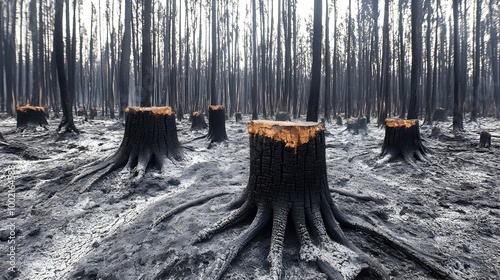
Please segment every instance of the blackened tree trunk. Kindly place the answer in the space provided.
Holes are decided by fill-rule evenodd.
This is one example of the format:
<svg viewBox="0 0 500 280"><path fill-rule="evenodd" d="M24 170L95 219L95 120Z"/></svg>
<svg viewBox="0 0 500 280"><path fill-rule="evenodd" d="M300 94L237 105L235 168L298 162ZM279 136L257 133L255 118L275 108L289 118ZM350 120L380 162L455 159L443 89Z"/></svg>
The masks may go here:
<svg viewBox="0 0 500 280"><path fill-rule="evenodd" d="M210 94L210 105L218 105L217 98L216 86L217 66L217 17L216 4L216 0L212 0L212 24L211 22L212 32L211 37L212 41L211 62L211 71Z"/></svg>
<svg viewBox="0 0 500 280"><path fill-rule="evenodd" d="M256 4L256 0L252 0L253 13L252 18L252 28L253 32L252 39L252 48L253 52L252 59L253 68L252 89L251 97L252 109L252 119L254 120L258 119L257 96L257 85L258 87L257 79L258 75L257 54L257 34L256 19L257 9ZM263 64L262 67L266 67Z"/></svg>
<svg viewBox="0 0 500 280"><path fill-rule="evenodd" d="M142 70L142 80L141 99L140 103L141 107L151 107L151 98L153 90L153 71L152 67L151 44L151 0L144 0L143 14L142 33Z"/></svg>
<svg viewBox="0 0 500 280"><path fill-rule="evenodd" d="M459 17L458 10L459 0L453 0L453 10L454 30L453 34L454 48L454 90L453 123L453 132L463 131L463 111L461 107L462 101L461 102L463 88L461 70L461 56L459 38Z"/></svg>
<svg viewBox="0 0 500 280"><path fill-rule="evenodd" d="M37 106L21 106L16 109L17 126L16 124L17 129L23 130L30 126L41 126L47 128L48 124L44 108Z"/></svg>
<svg viewBox="0 0 500 280"><path fill-rule="evenodd" d="M227 140L227 136L225 126L225 110L224 106L220 105L210 105L209 108L209 129L208 133L206 137L211 143L218 142L222 142Z"/></svg>
<svg viewBox="0 0 500 280"><path fill-rule="evenodd" d="M63 112L63 116L59 125L56 131L60 131L64 126L65 132L74 132L79 133L79 131L76 127L73 120L72 106L71 99L69 96L68 85L66 77L64 62L64 46L63 42L62 21L63 0L56 0L55 5L55 17L54 40L54 45L58 77L60 91L61 105Z"/></svg>
<svg viewBox="0 0 500 280"><path fill-rule="evenodd" d="M324 117L327 122L331 122L330 112L330 108L331 82L336 80L331 78L330 50L329 22L330 22L328 0L325 0L326 19L325 20L325 87L324 110Z"/></svg>
<svg viewBox="0 0 500 280"><path fill-rule="evenodd" d="M432 80L432 62L431 49L432 51L431 44L431 30L432 26L431 21L431 15L433 14L430 0L426 0L427 19L426 42L426 61L427 65L426 74L425 99L425 109L424 124L431 125L432 123Z"/></svg>
<svg viewBox="0 0 500 280"><path fill-rule="evenodd" d="M401 111L400 115L402 119L406 115L407 107L407 103L406 80L406 75L405 46L404 39L403 16L403 4L404 0L399 0L399 49L400 53L399 58L399 68L400 74L399 72L400 98L400 105Z"/></svg>
<svg viewBox="0 0 500 280"><path fill-rule="evenodd" d="M191 113L191 122L192 120L191 130L195 130L206 129L208 126L205 121L204 114L201 112L196 111Z"/></svg>
<svg viewBox="0 0 500 280"><path fill-rule="evenodd" d="M183 152L178 140L175 115L170 107L127 107L125 114L125 132L120 146L115 154L103 160L98 160L84 167L72 181L75 182L91 175L94 175L84 186L82 191L86 190L106 175L126 165L137 183L143 176L149 165L155 166L163 172L166 165L166 160L183 160Z"/></svg>
<svg viewBox="0 0 500 280"><path fill-rule="evenodd" d="M407 163L414 163L414 158L423 161L425 161L426 148L423 146L420 135L418 119L408 120L387 118L385 124L386 128L385 133L384 143L383 143L381 156L388 156L386 160L393 160L402 157Z"/></svg>
<svg viewBox="0 0 500 280"><path fill-rule="evenodd" d="M480 66L480 58L481 48L480 44L481 32L481 6L482 0L477 0L476 7L476 29L475 42L474 59L473 82L473 95L471 115L471 121L477 121L478 99L480 78L479 80Z"/></svg>
<svg viewBox="0 0 500 280"><path fill-rule="evenodd" d="M497 26L494 22L494 19L492 15L494 13L493 2L495 1L489 1L489 16L491 40L491 65L493 80L493 94L496 106L496 118L500 120L500 71L499 60L498 31Z"/></svg>
<svg viewBox="0 0 500 280"><path fill-rule="evenodd" d="M128 107L129 85L130 70L131 38L131 26L130 28L132 17L131 0L125 0L125 12L124 31L122 41L122 50L120 59L119 80L119 92L120 100L119 117L123 119L125 112L127 105Z"/></svg>
<svg viewBox="0 0 500 280"><path fill-rule="evenodd" d="M318 116L319 98L321 82L321 53L322 31L322 0L314 0L314 14L313 33L314 31L313 40L313 59L311 73L311 83L308 103L307 116L307 121L311 121L315 122L318 120Z"/></svg>
<svg viewBox="0 0 500 280"><path fill-rule="evenodd" d="M411 0L411 17L412 27L411 31L412 37L412 60L411 73L410 96L407 119L418 119L419 114L419 110L421 86L422 58L422 0Z"/></svg>
<svg viewBox="0 0 500 280"><path fill-rule="evenodd" d="M381 86L379 90L380 94L379 104L378 108L379 108L378 124L379 126L383 125L385 120L390 114L391 103L390 80L391 79L390 72L390 66L391 62L390 53L390 46L389 23L389 0L386 0L384 7L384 17L383 32L382 61Z"/></svg>

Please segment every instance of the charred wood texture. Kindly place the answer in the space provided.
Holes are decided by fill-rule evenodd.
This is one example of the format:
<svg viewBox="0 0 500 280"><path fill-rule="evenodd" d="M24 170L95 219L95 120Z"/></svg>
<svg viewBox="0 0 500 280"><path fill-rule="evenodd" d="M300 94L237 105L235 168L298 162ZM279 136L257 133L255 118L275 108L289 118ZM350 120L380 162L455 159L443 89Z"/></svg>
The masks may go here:
<svg viewBox="0 0 500 280"><path fill-rule="evenodd" d="M47 118L46 117L45 110L43 107L33 106L22 106L17 108L17 129L24 129L30 126L40 126L44 127L48 126Z"/></svg>
<svg viewBox="0 0 500 280"><path fill-rule="evenodd" d="M128 107L125 112L125 130L122 142L116 153L104 160L99 160L86 166L80 174L73 179L73 182L94 174L94 176L84 188L84 190L91 186L106 175L111 172L126 165L131 171L131 177L135 177L136 181L141 179L145 172L148 166L155 166L163 171L166 159L175 160L182 160L183 154L177 135L175 115L170 107Z"/></svg>
<svg viewBox="0 0 500 280"><path fill-rule="evenodd" d="M235 115L235 120L238 124L239 123L242 121L242 116L241 112L236 112Z"/></svg>
<svg viewBox="0 0 500 280"><path fill-rule="evenodd" d="M359 134L360 132L366 134L367 130L368 130L367 123L367 119L365 118L352 118L347 120L347 130L352 132L355 134Z"/></svg>
<svg viewBox="0 0 500 280"><path fill-rule="evenodd" d="M447 122L448 120L446 113L446 110L442 108L438 108L434 111L433 115L432 120L438 122Z"/></svg>
<svg viewBox="0 0 500 280"><path fill-rule="evenodd" d="M208 133L206 137L211 143L218 142L222 142L228 140L225 126L225 109L223 105L210 105L209 108L209 129Z"/></svg>
<svg viewBox="0 0 500 280"><path fill-rule="evenodd" d="M278 121L291 121L291 117L289 113L285 112L278 112L277 114L276 112L275 120Z"/></svg>
<svg viewBox="0 0 500 280"><path fill-rule="evenodd" d="M479 144L481 148L490 148L491 146L491 134L488 132L484 131L480 133L480 144Z"/></svg>
<svg viewBox="0 0 500 280"><path fill-rule="evenodd" d="M284 243L288 217L291 217L301 245L300 258L304 261L315 261L326 274L333 279L342 279L353 275L341 275L341 262L348 262L358 264L354 277L362 270L367 269L382 279L388 279L387 275L380 265L358 249L346 237L335 220L332 208L334 204L328 188L326 169L324 128L322 124L313 122L301 123L265 121L251 121L248 126L250 138L250 174L248 184L242 196L232 203L231 208L238 208L229 215L199 233L194 242L201 242L256 213L250 226L245 230L222 252L210 269L208 279L220 279L240 250L270 223L272 227L270 252L268 258L270 265L270 278L275 279L281 278L283 268L282 261ZM339 261L339 263L329 261L328 254Z"/></svg>
<svg viewBox="0 0 500 280"><path fill-rule="evenodd" d="M381 156L387 156L387 160L393 160L402 157L409 163L414 163L414 159L425 161L426 148L423 146L419 129L419 124L417 119L408 120L400 119L395 119L387 118L385 122L386 127Z"/></svg>
<svg viewBox="0 0 500 280"><path fill-rule="evenodd" d="M208 126L205 120L204 115L200 112L192 112L190 117L191 117L192 124L191 126L191 130L197 130L206 129Z"/></svg>

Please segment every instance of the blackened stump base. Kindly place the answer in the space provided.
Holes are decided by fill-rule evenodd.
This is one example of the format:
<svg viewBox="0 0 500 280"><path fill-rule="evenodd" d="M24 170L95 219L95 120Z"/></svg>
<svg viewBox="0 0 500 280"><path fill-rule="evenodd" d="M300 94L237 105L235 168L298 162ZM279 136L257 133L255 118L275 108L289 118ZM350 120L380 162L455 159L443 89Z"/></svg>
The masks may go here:
<svg viewBox="0 0 500 280"><path fill-rule="evenodd" d="M16 113L17 111L17 128L23 130L30 126L35 126L33 127L41 126L47 129L48 124L47 119L45 114L45 110L43 107L33 106L22 106L17 108Z"/></svg>
<svg viewBox="0 0 500 280"><path fill-rule="evenodd" d="M149 165L155 165L158 169L163 169L166 159L179 160L183 159L183 152L178 140L176 126L175 115L170 107L127 107L125 114L125 130L122 142L116 153L110 157L104 160L99 160L84 168L84 171L73 179L74 182L90 175L95 174L94 178L90 182L84 189L86 189L107 174L126 165L132 171L131 174L137 180L141 179Z"/></svg>
<svg viewBox="0 0 500 280"><path fill-rule="evenodd" d="M202 113L200 112L192 112L190 117L192 122L191 129L192 130L197 130L206 129L208 126L205 121L205 119Z"/></svg>
<svg viewBox="0 0 500 280"><path fill-rule="evenodd" d="M206 137L211 143L218 142L223 142L227 140L227 136L225 126L225 110L224 106L220 105L214 106L209 106L209 129L208 133Z"/></svg>
<svg viewBox="0 0 500 280"><path fill-rule="evenodd" d="M425 161L426 148L423 146L420 134L418 121L417 119L409 120L388 118L385 122L386 127L385 130L385 136L383 144L381 156L387 156L387 160L393 160L402 157L409 163L414 163L414 159Z"/></svg>
<svg viewBox="0 0 500 280"><path fill-rule="evenodd" d="M480 133L480 142L479 146L482 148L490 148L491 146L491 134L488 132L484 131Z"/></svg>

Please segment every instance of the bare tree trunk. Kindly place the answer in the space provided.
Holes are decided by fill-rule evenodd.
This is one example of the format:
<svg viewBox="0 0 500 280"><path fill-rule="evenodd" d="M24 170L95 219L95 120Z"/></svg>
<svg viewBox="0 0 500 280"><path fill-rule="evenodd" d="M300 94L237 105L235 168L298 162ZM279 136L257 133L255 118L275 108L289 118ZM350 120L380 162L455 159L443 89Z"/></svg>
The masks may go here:
<svg viewBox="0 0 500 280"><path fill-rule="evenodd" d="M151 99L153 88L153 71L152 67L151 46L151 0L144 0L143 14L142 37L142 83L141 98L140 107L151 107Z"/></svg>
<svg viewBox="0 0 500 280"><path fill-rule="evenodd" d="M218 102L217 99L216 85L217 67L217 19L216 0L212 0L212 32L211 36L212 42L212 51L211 56L212 60L211 71L210 95L210 101L211 105L217 105Z"/></svg>
<svg viewBox="0 0 500 280"><path fill-rule="evenodd" d="M332 79L331 76L330 52L329 21L329 8L328 1L330 0L325 0L325 8L326 12L325 25L325 84L324 113L324 117L327 122L330 122L331 118L330 117L330 88Z"/></svg>
<svg viewBox="0 0 500 280"><path fill-rule="evenodd" d="M319 97L321 82L321 59L322 25L322 0L314 0L314 12L313 33L314 31L313 40L313 60L311 70L311 83L308 103L307 116L307 121L318 122L318 115Z"/></svg>
<svg viewBox="0 0 500 280"><path fill-rule="evenodd" d="M480 56L481 50L480 46L481 28L481 6L482 0L476 0L476 27L475 44L474 63L473 86L473 97L471 115L471 121L477 121L478 98L479 92L479 84L480 82L479 78L480 68Z"/></svg>
<svg viewBox="0 0 500 280"><path fill-rule="evenodd" d="M462 77L461 70L461 56L459 40L459 15L458 10L459 0L453 0L453 8L454 30L453 34L454 40L454 96L453 119L453 132L463 131L463 112L460 107L462 95L463 85L461 81Z"/></svg>
<svg viewBox="0 0 500 280"><path fill-rule="evenodd" d="M424 124L428 124L428 125L432 124L432 107L431 103L432 93L431 94L432 88L432 68L431 45L431 16L433 13L431 5L431 0L426 0L427 18L426 44L426 59L427 65L426 76L425 99L425 111Z"/></svg>
<svg viewBox="0 0 500 280"><path fill-rule="evenodd" d="M257 38L256 19L257 8L256 5L256 0L252 0L252 7L253 11L252 18L252 28L253 32L252 37L252 53L253 51L252 60L253 71L252 84L251 94L252 110L252 119L254 120L258 119L257 96L257 86L258 84L257 79L258 75L257 54L257 46L256 42Z"/></svg>
<svg viewBox="0 0 500 280"><path fill-rule="evenodd" d="M418 119L419 108L421 87L422 57L422 0L411 0L411 8L412 12L411 16L412 28L412 56L411 79L410 98L407 119Z"/></svg>
<svg viewBox="0 0 500 280"><path fill-rule="evenodd" d="M119 117L122 118L125 116L125 110L128 105L129 87L130 68L131 40L131 19L132 15L131 6L131 0L125 0L125 12L124 31L121 45L122 49L120 60L119 84L120 100Z"/></svg>
<svg viewBox="0 0 500 280"><path fill-rule="evenodd" d="M401 104L400 102L401 110L400 116L403 118L406 115L407 105L406 81L406 74L405 47L404 39L403 18L403 4L404 0L399 0L399 48L400 54L399 77Z"/></svg>

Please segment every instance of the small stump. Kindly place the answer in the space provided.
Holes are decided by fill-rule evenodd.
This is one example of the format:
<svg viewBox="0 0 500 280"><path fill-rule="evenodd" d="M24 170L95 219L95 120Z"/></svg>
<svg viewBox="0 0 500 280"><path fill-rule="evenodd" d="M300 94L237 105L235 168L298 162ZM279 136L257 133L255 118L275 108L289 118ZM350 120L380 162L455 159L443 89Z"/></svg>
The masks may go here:
<svg viewBox="0 0 500 280"><path fill-rule="evenodd" d="M79 108L77 112L77 116L84 116L86 119L88 116L87 112L85 108L86 107L83 107Z"/></svg>
<svg viewBox="0 0 500 280"><path fill-rule="evenodd" d="M340 126L344 125L343 124L342 117L338 115L336 117L336 124Z"/></svg>
<svg viewBox="0 0 500 280"><path fill-rule="evenodd" d="M283 269L282 260L286 227L294 226L300 242L300 258L304 261L316 261L321 269L332 279L342 279L354 276L367 267L372 267L381 278L387 277L380 265L369 258L348 240L334 218L334 203L329 191L326 169L324 126L320 123L307 122L303 123L281 122L260 120L249 122L248 127L250 138L250 172L248 184L242 196L233 203L232 207L237 209L211 226L201 231L194 243L200 242L225 229L239 223L247 217L255 215L250 226L245 230L226 248L222 256L218 256L206 279L220 279L238 253L252 238L261 233L268 224L272 224L271 246L268 258L271 265L269 279L280 279ZM347 269L340 273L343 262L353 263L347 275L342 275ZM333 259L339 262L328 262ZM288 221L294 222L288 226Z"/></svg>
<svg viewBox="0 0 500 280"><path fill-rule="evenodd" d="M0 145L4 145L4 146L8 145L7 141L5 140L1 132L0 133Z"/></svg>
<svg viewBox="0 0 500 280"><path fill-rule="evenodd" d="M365 118L352 118L348 120L347 121L347 130L352 132L355 134L359 134L359 132L367 133L366 132L368 128L367 125L367 119Z"/></svg>
<svg viewBox="0 0 500 280"><path fill-rule="evenodd" d="M95 108L90 107L90 109L89 118L93 120L97 115L97 109Z"/></svg>
<svg viewBox="0 0 500 280"><path fill-rule="evenodd" d="M276 112L275 120L278 121L291 121L291 117L289 113L285 112L278 112L277 114Z"/></svg>
<svg viewBox="0 0 500 280"><path fill-rule="evenodd" d="M238 124L239 123L242 121L242 116L241 112L236 112L235 115L235 120Z"/></svg>
<svg viewBox="0 0 500 280"><path fill-rule="evenodd" d="M482 148L490 148L491 146L491 134L489 132L485 131L484 131L480 133L480 141L479 146Z"/></svg>
<svg viewBox="0 0 500 280"><path fill-rule="evenodd" d="M438 122L447 122L448 120L447 116L446 115L446 110L443 108L438 108L433 112L433 116L432 120Z"/></svg>
<svg viewBox="0 0 500 280"><path fill-rule="evenodd" d="M227 140L227 137L225 125L225 109L223 105L213 105L209 107L209 129L208 133L206 137L211 143L218 142L222 142Z"/></svg>
<svg viewBox="0 0 500 280"><path fill-rule="evenodd" d="M192 122L191 129L192 130L197 130L206 129L208 126L206 122L205 121L204 115L200 112L192 112L190 117Z"/></svg>
<svg viewBox="0 0 500 280"><path fill-rule="evenodd" d="M145 172L148 166L155 166L163 171L166 159L177 160L181 160L183 157L182 149L178 140L175 115L170 107L128 107L125 112L125 130L122 142L116 153L110 157L104 160L100 160L84 168L83 172L72 180L73 182L93 174L97 174L95 176L86 187L90 187L94 183L105 175L126 165L131 171L131 176L135 176L136 180L141 179Z"/></svg>
<svg viewBox="0 0 500 280"><path fill-rule="evenodd" d="M414 163L414 159L425 161L426 148L422 144L419 128L419 124L417 119L408 120L388 118L385 121L385 136L383 144L381 156L385 156L388 155L388 160L393 160L402 157L409 163Z"/></svg>
<svg viewBox="0 0 500 280"><path fill-rule="evenodd" d="M48 124L47 119L45 114L45 110L43 107L35 106L31 106L22 106L17 108L17 128L23 130L30 126L35 126L33 127L41 126L47 129Z"/></svg>

